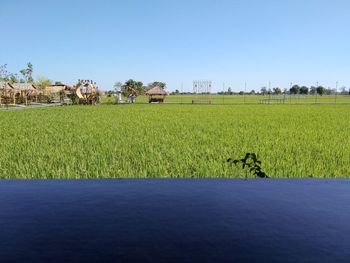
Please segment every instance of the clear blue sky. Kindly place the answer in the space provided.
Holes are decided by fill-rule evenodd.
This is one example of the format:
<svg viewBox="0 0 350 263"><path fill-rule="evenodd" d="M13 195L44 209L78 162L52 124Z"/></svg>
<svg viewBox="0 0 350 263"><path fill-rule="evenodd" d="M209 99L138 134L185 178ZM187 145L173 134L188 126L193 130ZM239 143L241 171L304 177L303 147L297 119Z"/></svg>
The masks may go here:
<svg viewBox="0 0 350 263"><path fill-rule="evenodd" d="M334 86L337 80L340 86L350 86L350 1L346 0L175 0L126 0L122 1L104 0L95 1L69 0L52 1L36 0L2 0L0 4L1 31L2 35L0 43L0 64L7 63L9 71L18 71L29 61L33 63L35 76L41 75L51 79L74 84L78 78L96 80L104 90L112 88L114 82L133 78L148 83L154 80L166 81L169 90L180 89L182 81L186 89L190 90L193 79L209 79L214 81L215 90L222 90L223 81L234 90L242 90L246 81L249 90L267 86L270 80L272 86L288 87L290 82L308 85L314 85L316 81L326 86Z"/></svg>

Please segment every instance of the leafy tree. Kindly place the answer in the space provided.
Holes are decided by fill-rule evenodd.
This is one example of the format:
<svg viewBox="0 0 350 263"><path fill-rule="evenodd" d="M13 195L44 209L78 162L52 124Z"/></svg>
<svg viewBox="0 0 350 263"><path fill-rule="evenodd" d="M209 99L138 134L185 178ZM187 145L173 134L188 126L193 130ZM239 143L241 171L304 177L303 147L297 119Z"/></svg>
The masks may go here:
<svg viewBox="0 0 350 263"><path fill-rule="evenodd" d="M310 88L310 92L308 93L312 94L316 94L316 89L318 89L314 86L311 86Z"/></svg>
<svg viewBox="0 0 350 263"><path fill-rule="evenodd" d="M331 88L325 88L325 93L323 94L329 95L336 94L336 90Z"/></svg>
<svg viewBox="0 0 350 263"><path fill-rule="evenodd" d="M255 90L251 90L250 93L251 95L255 95L256 91L255 93Z"/></svg>
<svg viewBox="0 0 350 263"><path fill-rule="evenodd" d="M17 74L9 73L11 72L7 71L7 64L2 64L4 65L0 65L0 81L4 81L8 82L13 83L19 82Z"/></svg>
<svg viewBox="0 0 350 263"><path fill-rule="evenodd" d="M152 88L158 86L164 89L166 87L166 83L164 82L154 81L156 82L150 83L148 84L148 88Z"/></svg>
<svg viewBox="0 0 350 263"><path fill-rule="evenodd" d="M38 77L35 82L36 88L37 86L40 91L43 91L48 87L52 85L52 81L44 77Z"/></svg>
<svg viewBox="0 0 350 263"><path fill-rule="evenodd" d="M300 94L304 94L307 95L309 92L309 88L305 86L301 86L303 87L300 87Z"/></svg>
<svg viewBox="0 0 350 263"><path fill-rule="evenodd" d="M7 70L7 64L2 64L4 65L0 65L0 81L8 81L9 79L9 72Z"/></svg>
<svg viewBox="0 0 350 263"><path fill-rule="evenodd" d="M229 87L227 93L230 95L232 95L232 91L231 87Z"/></svg>
<svg viewBox="0 0 350 263"><path fill-rule="evenodd" d="M10 74L9 76L9 80L8 80L12 85L12 83L16 83L19 82L19 78L17 74Z"/></svg>
<svg viewBox="0 0 350 263"><path fill-rule="evenodd" d="M20 70L20 72L23 76L25 80L25 82L31 83L35 82L34 81L32 77L33 70L33 66L29 61L27 64L27 68L25 69Z"/></svg>
<svg viewBox="0 0 350 263"><path fill-rule="evenodd" d="M297 85L293 85L290 89L290 93L293 94L299 94L300 90L300 87Z"/></svg>
<svg viewBox="0 0 350 263"><path fill-rule="evenodd" d="M114 91L110 90L108 91L107 92L107 97L112 97L113 93L113 92Z"/></svg>
<svg viewBox="0 0 350 263"><path fill-rule="evenodd" d="M63 103L64 103L64 100L66 95L64 90L61 90L59 93L60 98L60 102Z"/></svg>
<svg viewBox="0 0 350 263"><path fill-rule="evenodd" d="M340 88L340 94L343 95L348 95L349 93L349 91L347 91L345 86L344 86Z"/></svg>
<svg viewBox="0 0 350 263"><path fill-rule="evenodd" d="M50 104L51 103L52 103L54 98L52 98L54 97L50 95L46 97L46 103Z"/></svg>
<svg viewBox="0 0 350 263"><path fill-rule="evenodd" d="M136 81L132 79L131 79L127 81L122 85L121 89L123 96L127 96L132 95L136 96L141 95L145 92L144 91L143 83L139 81Z"/></svg>
<svg viewBox="0 0 350 263"><path fill-rule="evenodd" d="M260 91L260 92L262 95L266 95L268 92L266 87L262 87Z"/></svg>
<svg viewBox="0 0 350 263"><path fill-rule="evenodd" d="M274 89L273 87L273 94L274 94L278 95L282 93L281 89L279 87L275 87Z"/></svg>
<svg viewBox="0 0 350 263"><path fill-rule="evenodd" d="M324 87L320 86L319 85L316 89L317 94L321 95L321 96L325 94L326 90Z"/></svg>

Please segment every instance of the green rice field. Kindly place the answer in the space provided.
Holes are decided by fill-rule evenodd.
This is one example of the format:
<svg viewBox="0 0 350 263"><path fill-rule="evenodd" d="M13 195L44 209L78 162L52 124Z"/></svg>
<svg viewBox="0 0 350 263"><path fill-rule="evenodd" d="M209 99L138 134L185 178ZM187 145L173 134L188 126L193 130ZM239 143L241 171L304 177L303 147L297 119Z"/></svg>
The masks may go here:
<svg viewBox="0 0 350 263"><path fill-rule="evenodd" d="M0 111L0 178L114 178L137 177L241 177L243 172L237 167L231 167L226 163L227 157L240 158L247 152L254 152L262 162L263 170L272 177L350 177L350 105L342 104L268 105L225 105L137 104L119 105L105 104L97 106L72 106L19 110Z"/></svg>
<svg viewBox="0 0 350 263"><path fill-rule="evenodd" d="M263 103L268 104L268 103L273 104L338 104L350 104L350 95L322 95L324 96L316 95L270 95L272 96L266 95L222 95L216 94L195 96L188 94L184 95L171 95L166 98L165 103L188 104L192 104L192 99L196 103L202 100L206 103L210 101L211 104L225 105L226 104L259 104ZM144 103L148 103L148 96L140 96L136 98L136 103L142 104ZM106 103L114 103L115 99L113 97L107 98L102 99Z"/></svg>

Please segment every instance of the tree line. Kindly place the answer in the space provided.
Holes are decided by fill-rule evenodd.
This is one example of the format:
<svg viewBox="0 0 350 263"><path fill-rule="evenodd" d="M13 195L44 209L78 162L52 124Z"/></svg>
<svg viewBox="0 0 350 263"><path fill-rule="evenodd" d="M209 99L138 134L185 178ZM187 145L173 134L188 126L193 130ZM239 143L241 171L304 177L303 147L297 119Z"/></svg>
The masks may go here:
<svg viewBox="0 0 350 263"><path fill-rule="evenodd" d="M322 96L323 95L341 94L345 95L349 94L349 91L346 90L346 87L341 87L340 91L338 91L335 89L330 88L326 88L322 86L311 86L310 88L306 86L293 85L289 90L289 94L293 94L295 95L299 94L304 95L312 94L313 95L317 94Z"/></svg>
<svg viewBox="0 0 350 263"><path fill-rule="evenodd" d="M322 86L313 86L309 87L305 86L294 85L289 89L284 89L283 91L279 87L275 87L271 89L269 89L266 87L262 87L259 92L252 90L248 92L241 91L237 92L232 91L229 87L227 91L218 92L217 94L228 95L280 95L285 94L300 95L309 95L307 94L314 95L321 95L319 96L326 95L338 94L343 95L350 95L350 90L349 90L345 87L344 86L340 88L340 91L336 90L337 89L326 88Z"/></svg>
<svg viewBox="0 0 350 263"><path fill-rule="evenodd" d="M262 87L259 91L252 90L247 92L241 91L237 92L233 91L230 86L226 91L222 91L215 93L221 95L282 95L286 94L299 95L313 95L317 94L321 96L324 95L340 94L343 95L350 95L350 91L345 86L341 87L339 91L330 88L326 88L322 86L313 86L309 87L305 86L293 85L290 89L286 89L282 90L281 88L277 87L270 89L266 87ZM157 81L144 85L143 82L131 79L124 82L126 83L116 82L114 85L114 90L107 91L107 95L111 96L118 91L122 92L123 96L136 95L134 96L144 95L147 90L156 86L164 88L166 87L166 83ZM177 89L170 94L172 95L192 95L194 92L181 92Z"/></svg>
<svg viewBox="0 0 350 263"><path fill-rule="evenodd" d="M113 87L114 87L114 90L110 90L106 92L107 96L110 97L118 92L121 92L123 96L127 97L131 95L136 96L144 95L148 89L155 87L167 88L166 87L166 83L165 82L155 81L146 85L143 84L143 82L131 79L129 79L123 83L121 82L116 82Z"/></svg>
<svg viewBox="0 0 350 263"><path fill-rule="evenodd" d="M40 76L35 79L33 77L34 68L32 63L28 61L25 68L18 71L20 72L16 73L12 73L7 70L7 64L0 65L0 81L3 81L11 83L9 84L18 83L30 83L35 85L39 90L43 90L47 87L53 84L57 85L61 84L63 84L59 81L54 82L49 79L45 77Z"/></svg>
<svg viewBox="0 0 350 263"><path fill-rule="evenodd" d="M27 65L27 67L19 71L19 75L18 73L12 73L7 70L7 64L0 65L0 81L5 81L11 83L34 83L34 80L32 76L33 72L33 67L32 63L28 62Z"/></svg>

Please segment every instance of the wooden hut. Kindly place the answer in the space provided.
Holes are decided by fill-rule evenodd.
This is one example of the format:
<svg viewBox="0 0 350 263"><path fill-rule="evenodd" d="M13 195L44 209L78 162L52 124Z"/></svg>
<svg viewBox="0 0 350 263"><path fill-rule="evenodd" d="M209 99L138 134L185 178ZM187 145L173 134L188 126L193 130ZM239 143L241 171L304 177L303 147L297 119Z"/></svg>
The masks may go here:
<svg viewBox="0 0 350 263"><path fill-rule="evenodd" d="M26 94L36 94L38 91L34 84L30 83L13 83L12 85L14 89L17 93Z"/></svg>
<svg viewBox="0 0 350 263"><path fill-rule="evenodd" d="M0 82L0 90L2 93L14 91L14 89L13 84L12 86L9 82L1 81Z"/></svg>
<svg viewBox="0 0 350 263"><path fill-rule="evenodd" d="M62 99L62 96L65 97L70 94L72 93L73 86L72 88L71 86L64 84L54 84L56 85L51 85L45 88L44 95L47 96L51 96L55 99Z"/></svg>
<svg viewBox="0 0 350 263"><path fill-rule="evenodd" d="M28 99L32 101L34 100L37 101L37 97L39 93L38 90L34 84L30 83L13 83L12 85L14 89L15 93L16 99L18 99L20 103L26 103L27 105L27 101Z"/></svg>
<svg viewBox="0 0 350 263"><path fill-rule="evenodd" d="M168 94L163 88L159 86L156 86L146 91L146 95L150 96L149 97L149 103L163 103L165 99L166 96L168 96Z"/></svg>
<svg viewBox="0 0 350 263"><path fill-rule="evenodd" d="M46 87L46 92L51 95L57 95L61 93L63 90L63 92L67 92L67 91L71 90L72 87L69 86L65 84L56 84L54 85L53 85Z"/></svg>
<svg viewBox="0 0 350 263"><path fill-rule="evenodd" d="M0 105L3 104L8 104L12 102L15 103L15 90L13 86L8 82L2 81L0 81Z"/></svg>

